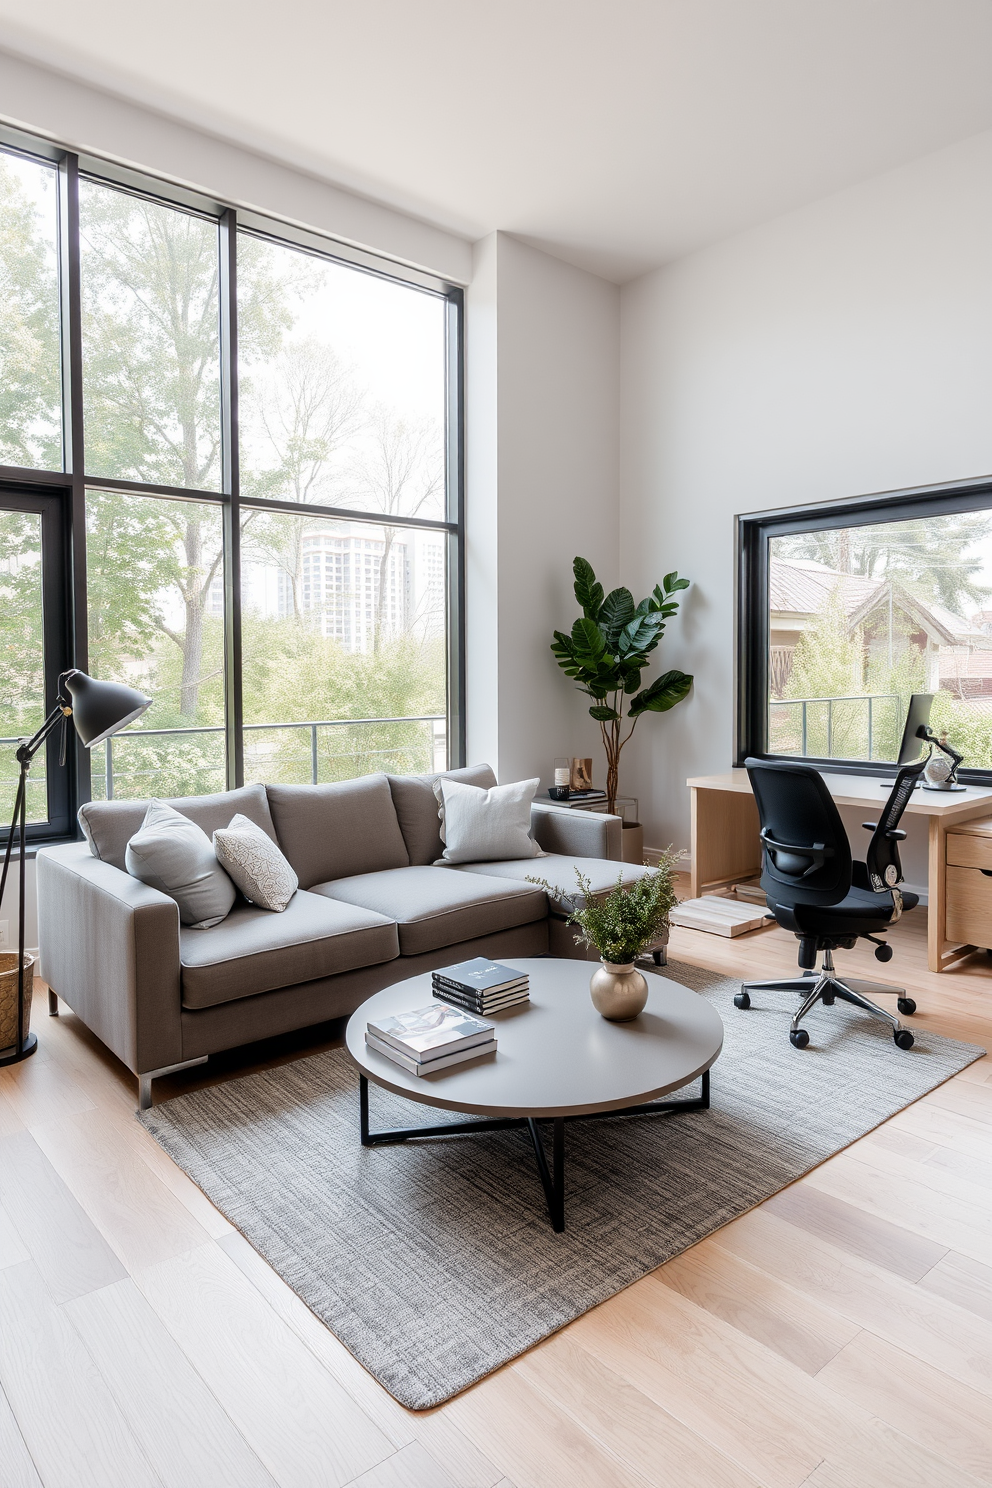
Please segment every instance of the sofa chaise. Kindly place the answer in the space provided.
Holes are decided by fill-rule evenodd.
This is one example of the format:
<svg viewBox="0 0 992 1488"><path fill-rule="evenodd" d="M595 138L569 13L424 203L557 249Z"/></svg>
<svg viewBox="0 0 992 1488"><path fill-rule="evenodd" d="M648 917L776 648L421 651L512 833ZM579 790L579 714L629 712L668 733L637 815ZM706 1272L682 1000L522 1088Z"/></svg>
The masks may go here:
<svg viewBox="0 0 992 1488"><path fill-rule="evenodd" d="M241 812L276 840L299 878L300 888L282 914L255 907L240 897L224 921L206 930L181 926L176 901L129 875L124 866L127 842L141 826L148 802L91 801L78 814L87 841L41 849L37 857L40 967L54 1014L60 997L138 1077L140 1108L151 1106L153 1078L206 1060L213 1053L350 1014L376 990L408 976L477 955L501 959L546 954L580 957L564 904L526 880L533 873L566 892L574 890L577 865L600 893L647 870L621 861L621 819L534 803L531 834L549 856L510 861L434 866L443 851L433 784L437 776L397 777L376 774L335 785L250 785L233 791L168 802L211 834ZM497 782L488 765L446 772L449 778L488 788Z"/></svg>

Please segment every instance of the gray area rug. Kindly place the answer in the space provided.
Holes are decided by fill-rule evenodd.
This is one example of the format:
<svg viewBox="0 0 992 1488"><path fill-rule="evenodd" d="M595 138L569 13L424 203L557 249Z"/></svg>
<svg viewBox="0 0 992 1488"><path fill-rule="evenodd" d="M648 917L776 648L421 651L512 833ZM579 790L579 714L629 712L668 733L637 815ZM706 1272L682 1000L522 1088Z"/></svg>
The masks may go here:
<svg viewBox="0 0 992 1488"><path fill-rule="evenodd" d="M724 1049L712 1072L712 1107L706 1112L573 1123L566 1128L566 1232L553 1234L525 1129L363 1150L359 1142L358 1075L344 1050L333 1050L173 1099L140 1117L159 1143L326 1325L398 1401L414 1410L436 1406L791 1182L982 1055L978 1047L920 1032L912 1052L896 1050L887 1028L840 1004L809 1019L813 1046L800 1052L788 1043L789 1000L783 993L758 995L749 1013L731 1005L740 983L685 964L673 964L663 973L714 1001L727 1027ZM437 1123L444 1115L371 1087L372 1127Z"/></svg>

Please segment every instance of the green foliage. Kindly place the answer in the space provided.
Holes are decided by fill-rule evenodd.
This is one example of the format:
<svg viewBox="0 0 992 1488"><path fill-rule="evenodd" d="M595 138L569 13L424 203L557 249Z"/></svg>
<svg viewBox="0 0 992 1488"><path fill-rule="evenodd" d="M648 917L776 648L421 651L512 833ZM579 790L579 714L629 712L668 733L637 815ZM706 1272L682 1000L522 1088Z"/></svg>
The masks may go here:
<svg viewBox="0 0 992 1488"><path fill-rule="evenodd" d="M0 463L54 470L62 467L61 434L61 379L54 208L55 172L29 162L15 162L0 153ZM51 210L45 214L25 190L24 179L36 179L39 202L51 201Z"/></svg>
<svg viewBox="0 0 992 1488"><path fill-rule="evenodd" d="M596 949L604 960L622 965L632 962L640 952L657 941L668 927L670 913L677 901L674 883L676 866L683 854L669 849L660 855L658 867L625 889L621 872L614 888L606 895L597 897L588 878L576 869L576 877L580 894L567 896L570 910L567 923L577 925L581 933L575 937L576 942ZM539 885L553 898L560 897L560 890L538 877L529 877L528 881Z"/></svg>
<svg viewBox="0 0 992 1488"><path fill-rule="evenodd" d="M690 585L673 570L651 594L636 605L628 588L620 587L606 595L588 560L578 556L573 561L574 595L583 612L568 634L555 630L551 649L560 667L592 701L590 716L600 724L607 758L607 793L610 810L615 804L620 753L631 735L639 717L648 712L666 712L684 699L692 686L692 676L672 669L641 690L642 675L664 632L668 619L677 612L679 601L672 597ZM624 697L632 698L625 716L632 722L625 737L621 734Z"/></svg>
<svg viewBox="0 0 992 1488"><path fill-rule="evenodd" d="M793 698L833 697L851 695L862 691L861 665L862 653L858 640L849 634L847 619L839 589L833 589L826 607L817 617L813 625L801 635L794 652L791 671L785 695Z"/></svg>

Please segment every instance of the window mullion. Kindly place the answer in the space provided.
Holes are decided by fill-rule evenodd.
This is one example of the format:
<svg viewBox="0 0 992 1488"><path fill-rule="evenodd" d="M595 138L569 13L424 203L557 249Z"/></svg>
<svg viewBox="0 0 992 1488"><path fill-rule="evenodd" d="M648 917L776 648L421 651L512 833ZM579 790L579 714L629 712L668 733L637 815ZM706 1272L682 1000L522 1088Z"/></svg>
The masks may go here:
<svg viewBox="0 0 992 1488"><path fill-rule="evenodd" d="M227 209L220 218L220 306L222 489L228 498L224 510L225 711L227 748L227 781L230 788L241 786L244 780L242 654L241 544L240 483L238 436L237 297L237 215L234 209Z"/></svg>
<svg viewBox="0 0 992 1488"><path fill-rule="evenodd" d="M66 571L69 576L71 599L68 609L68 650L72 665L85 671L88 667L88 632L86 586L86 500L85 496L82 328L79 217L79 186L78 157L70 151L59 161L59 227L63 414L63 464L71 476L67 536ZM77 804L91 799L90 753L75 739L75 799Z"/></svg>

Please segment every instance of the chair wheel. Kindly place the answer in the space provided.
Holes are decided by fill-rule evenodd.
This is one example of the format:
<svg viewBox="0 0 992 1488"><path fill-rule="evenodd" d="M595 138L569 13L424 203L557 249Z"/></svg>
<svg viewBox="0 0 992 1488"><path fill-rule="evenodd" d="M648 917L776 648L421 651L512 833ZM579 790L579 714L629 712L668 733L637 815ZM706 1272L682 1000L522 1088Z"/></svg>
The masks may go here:
<svg viewBox="0 0 992 1488"><path fill-rule="evenodd" d="M899 998L897 1001L897 1009L900 1014L908 1016L913 1015L917 1010L917 1004L912 998Z"/></svg>
<svg viewBox="0 0 992 1488"><path fill-rule="evenodd" d="M809 1034L803 1027L790 1031L790 1040L794 1047L802 1049L807 1047L809 1043Z"/></svg>
<svg viewBox="0 0 992 1488"><path fill-rule="evenodd" d="M875 958L881 962L887 962L891 960L893 955L893 949L891 945L887 944L880 944L875 950Z"/></svg>
<svg viewBox="0 0 992 1488"><path fill-rule="evenodd" d="M895 1044L901 1049L907 1050L913 1047L915 1041L912 1033L907 1029L901 1029L894 1032L893 1036Z"/></svg>
<svg viewBox="0 0 992 1488"><path fill-rule="evenodd" d="M734 996L734 1004L738 1009L747 1010L751 1005L751 1000L749 995L745 990Z"/></svg>

